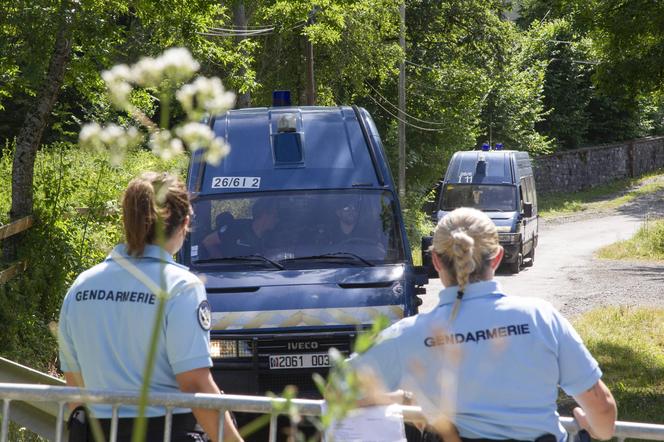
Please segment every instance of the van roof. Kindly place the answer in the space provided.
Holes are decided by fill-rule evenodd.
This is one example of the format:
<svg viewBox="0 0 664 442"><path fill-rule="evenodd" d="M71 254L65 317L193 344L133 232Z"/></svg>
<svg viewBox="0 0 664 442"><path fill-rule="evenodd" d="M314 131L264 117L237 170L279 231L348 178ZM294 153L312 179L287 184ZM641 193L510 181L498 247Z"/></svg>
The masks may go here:
<svg viewBox="0 0 664 442"><path fill-rule="evenodd" d="M253 108L232 110L211 120L210 124L217 137L225 138L232 150L217 167L200 161L200 151L195 154L191 164L189 183L191 191L206 194L298 189L324 189L384 187L390 180L376 128L368 113L364 109L347 106L333 107L291 107ZM260 178L258 188L217 185L225 177ZM289 113L295 123L294 132L279 133L278 126L280 118ZM292 155L296 150L289 150L281 159L275 147L278 143L292 147L298 139L302 154Z"/></svg>
<svg viewBox="0 0 664 442"><path fill-rule="evenodd" d="M454 154L448 166L445 176L445 183L467 184L513 184L517 182L519 177L531 175L532 169L527 152L505 150L503 151L461 151ZM481 165L483 159L484 166Z"/></svg>

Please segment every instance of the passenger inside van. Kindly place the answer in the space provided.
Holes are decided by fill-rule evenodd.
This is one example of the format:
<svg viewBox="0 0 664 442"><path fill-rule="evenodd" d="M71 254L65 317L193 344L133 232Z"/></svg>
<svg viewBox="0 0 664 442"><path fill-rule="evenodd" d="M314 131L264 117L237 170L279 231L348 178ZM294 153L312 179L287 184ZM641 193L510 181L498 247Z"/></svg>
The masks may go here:
<svg viewBox="0 0 664 442"><path fill-rule="evenodd" d="M246 256L262 252L273 239L271 233L274 228L279 221L279 216L276 204L267 199L258 199L252 207L252 219L235 219L231 213L223 212L216 217L216 229L203 239L199 252L199 257L204 260L213 257Z"/></svg>

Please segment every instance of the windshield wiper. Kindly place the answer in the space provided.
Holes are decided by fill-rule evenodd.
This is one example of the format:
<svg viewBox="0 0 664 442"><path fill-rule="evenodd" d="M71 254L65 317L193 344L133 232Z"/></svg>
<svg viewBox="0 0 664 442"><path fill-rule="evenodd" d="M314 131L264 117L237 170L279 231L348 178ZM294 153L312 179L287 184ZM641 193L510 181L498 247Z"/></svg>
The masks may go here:
<svg viewBox="0 0 664 442"><path fill-rule="evenodd" d="M349 259L361 262L367 266L374 266L376 265L358 255L353 253L347 252L333 252L335 253L330 253L318 255L306 256L291 258L280 260L280 263L287 261L321 260L330 259Z"/></svg>
<svg viewBox="0 0 664 442"><path fill-rule="evenodd" d="M216 263L226 262L231 261L242 261L257 262L258 261L269 264L276 268L280 270L285 270L284 266L268 258L258 254L254 254L252 255L225 257L211 258L198 260L194 261L195 264Z"/></svg>

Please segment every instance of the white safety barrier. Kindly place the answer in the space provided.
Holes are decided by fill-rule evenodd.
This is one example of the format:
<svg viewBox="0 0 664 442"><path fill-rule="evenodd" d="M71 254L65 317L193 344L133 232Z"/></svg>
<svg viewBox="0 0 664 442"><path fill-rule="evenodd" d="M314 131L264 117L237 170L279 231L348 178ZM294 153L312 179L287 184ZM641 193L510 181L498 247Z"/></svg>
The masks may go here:
<svg viewBox="0 0 664 442"><path fill-rule="evenodd" d="M0 435L0 442L7 442L9 422L12 418L12 403L53 403L57 405L57 414L52 440L59 442L64 440L64 425L67 403L108 404L112 406L113 415L109 442L116 442L118 411L119 405L138 405L139 399L135 392L112 392L99 390L32 384L0 383L0 398L2 402L2 425ZM269 436L269 442L276 441L277 425L277 416L286 399L255 396L234 395L188 394L184 393L160 394L150 394L149 405L162 406L167 410L164 442L170 442L170 428L173 408L179 407L188 408L204 408L253 413L271 414ZM664 441L664 425L627 422L618 421L615 436L620 441L629 438ZM294 399L290 402L296 406L302 416L320 416L325 401L318 400ZM419 407L411 406L402 406L404 418L407 422L422 423L424 419ZM573 435L578 429L573 419L568 417L561 417L561 424ZM224 436L224 424L223 413L220 413L220 431L218 437L218 442L222 441Z"/></svg>

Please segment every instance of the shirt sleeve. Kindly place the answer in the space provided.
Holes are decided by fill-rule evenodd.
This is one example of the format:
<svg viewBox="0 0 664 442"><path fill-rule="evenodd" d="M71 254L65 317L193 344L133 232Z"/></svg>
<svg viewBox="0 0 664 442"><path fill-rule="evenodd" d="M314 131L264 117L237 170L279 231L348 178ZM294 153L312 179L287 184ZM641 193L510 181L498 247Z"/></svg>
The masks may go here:
<svg viewBox="0 0 664 442"><path fill-rule="evenodd" d="M558 330L558 349L559 383L560 387L569 395L576 395L590 388L601 378L602 374L599 365L584 344L581 338L571 324L561 315L556 311L555 313Z"/></svg>
<svg viewBox="0 0 664 442"><path fill-rule="evenodd" d="M361 374L365 372L367 376L375 376L380 382L379 387L383 387L388 392L399 388L402 381L402 367L399 355L397 340L391 337L381 339L364 353L360 354L353 354L348 362L354 370Z"/></svg>
<svg viewBox="0 0 664 442"><path fill-rule="evenodd" d="M209 351L209 329L209 325L199 318L199 311L202 305L207 303L206 293L203 284L199 281L189 281L183 283L180 289L176 289L174 295L168 302L166 314L166 345L168 358L174 373L178 374L195 369L213 366Z"/></svg>
<svg viewBox="0 0 664 442"><path fill-rule="evenodd" d="M63 372L79 372L81 371L71 333L69 326L67 314L70 296L68 293L63 302L60 312L58 326L58 335L59 353L60 367Z"/></svg>

